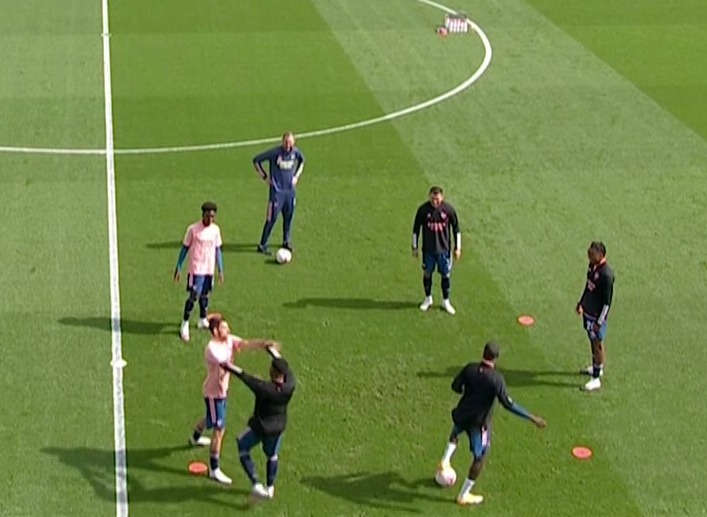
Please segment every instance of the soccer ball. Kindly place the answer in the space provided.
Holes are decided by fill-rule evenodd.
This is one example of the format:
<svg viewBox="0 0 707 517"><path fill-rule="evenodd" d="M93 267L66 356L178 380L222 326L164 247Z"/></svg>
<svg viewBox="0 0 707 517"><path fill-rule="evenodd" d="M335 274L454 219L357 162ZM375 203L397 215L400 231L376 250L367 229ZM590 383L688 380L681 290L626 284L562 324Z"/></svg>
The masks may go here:
<svg viewBox="0 0 707 517"><path fill-rule="evenodd" d="M285 248L281 248L277 251L276 255L276 259L279 264L286 264L290 262L292 258L292 254L291 251Z"/></svg>
<svg viewBox="0 0 707 517"><path fill-rule="evenodd" d="M450 466L446 466L446 467L438 469L435 475L435 479L436 483L442 487L451 487L456 483L457 477L456 471Z"/></svg>

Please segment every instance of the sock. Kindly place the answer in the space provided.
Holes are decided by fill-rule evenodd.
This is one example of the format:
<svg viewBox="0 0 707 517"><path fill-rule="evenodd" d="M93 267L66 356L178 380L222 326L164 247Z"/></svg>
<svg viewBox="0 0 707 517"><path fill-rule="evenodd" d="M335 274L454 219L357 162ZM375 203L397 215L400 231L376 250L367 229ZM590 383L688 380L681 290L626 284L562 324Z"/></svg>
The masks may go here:
<svg viewBox="0 0 707 517"><path fill-rule="evenodd" d="M592 377L595 378L599 378L603 367L603 365L594 363L593 366L593 370Z"/></svg>
<svg viewBox="0 0 707 517"><path fill-rule="evenodd" d="M199 440L202 434L202 432L197 429L195 429L193 433L192 437L195 442Z"/></svg>
<svg viewBox="0 0 707 517"><path fill-rule="evenodd" d="M431 296L432 284L432 278L430 277L423 276L423 283L425 294L425 296L429 298Z"/></svg>
<svg viewBox="0 0 707 517"><path fill-rule="evenodd" d="M208 296L203 296L199 298L200 319L205 319L207 315L207 311L209 300Z"/></svg>
<svg viewBox="0 0 707 517"><path fill-rule="evenodd" d="M459 494L458 498L461 499L465 498L471 491L475 483L475 481L471 479L467 478L464 483Z"/></svg>
<svg viewBox="0 0 707 517"><path fill-rule="evenodd" d="M267 486L270 487L274 486L275 479L277 474L278 466L278 456L274 456L267 459Z"/></svg>
<svg viewBox="0 0 707 517"><path fill-rule="evenodd" d="M245 451L240 453L240 461L243 468L250 480L254 486L258 481L255 465L249 453Z"/></svg>
<svg viewBox="0 0 707 517"><path fill-rule="evenodd" d="M449 299L450 290L450 286L451 282L449 277L443 277L441 281L441 284L443 296L444 301Z"/></svg>
<svg viewBox="0 0 707 517"><path fill-rule="evenodd" d="M188 321L190 317L191 312L193 309L194 305L194 301L190 296L185 303L183 315L183 321Z"/></svg>
<svg viewBox="0 0 707 517"><path fill-rule="evenodd" d="M218 455L214 456L213 453L210 457L210 466L212 471L218 470L220 465L219 464L219 457Z"/></svg>
<svg viewBox="0 0 707 517"><path fill-rule="evenodd" d="M449 464L454 453L457 447L457 444L450 442L446 446L443 457L441 461L442 464Z"/></svg>

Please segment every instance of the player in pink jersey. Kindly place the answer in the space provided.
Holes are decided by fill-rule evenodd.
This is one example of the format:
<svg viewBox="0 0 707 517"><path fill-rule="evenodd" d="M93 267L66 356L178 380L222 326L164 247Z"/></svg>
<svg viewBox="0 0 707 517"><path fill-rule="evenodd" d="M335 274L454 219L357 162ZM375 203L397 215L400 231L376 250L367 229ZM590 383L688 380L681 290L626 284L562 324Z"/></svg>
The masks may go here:
<svg viewBox="0 0 707 517"><path fill-rule="evenodd" d="M225 428L226 406L230 376L229 372L220 367L222 363L231 363L235 354L245 350L272 347L279 348L278 344L271 341L261 340L244 340L237 336L232 335L228 323L218 314L214 314L208 320L209 328L212 334L212 338L205 348L204 355L207 373L203 386L203 395L206 406L206 416L197 423L189 442L195 446L203 446L210 445L210 462L209 477L223 484L231 484L232 480L221 471L219 462L221 445ZM205 429L212 430L212 439L202 436Z"/></svg>
<svg viewBox="0 0 707 517"><path fill-rule="evenodd" d="M205 202L202 206L202 220L188 227L183 242L174 275L175 282L180 281L180 272L185 259L189 254L189 262L187 280L187 290L189 294L184 306L183 319L180 329L180 336L185 341L189 341L189 317L198 298L200 314L198 327L204 329L208 327L207 314L209 295L213 287L214 269L218 267L220 285L224 281L222 249L222 239L220 229L215 222L217 207L215 203Z"/></svg>

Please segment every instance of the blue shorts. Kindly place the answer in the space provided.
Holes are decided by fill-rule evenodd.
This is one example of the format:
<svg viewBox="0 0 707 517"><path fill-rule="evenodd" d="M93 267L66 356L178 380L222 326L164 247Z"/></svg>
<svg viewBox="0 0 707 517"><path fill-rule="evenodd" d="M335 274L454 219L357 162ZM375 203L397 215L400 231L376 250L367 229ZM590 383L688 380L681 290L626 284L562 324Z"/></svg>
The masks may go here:
<svg viewBox="0 0 707 517"><path fill-rule="evenodd" d="M483 458L490 448L491 438L490 431L484 427L472 427L464 429L455 424L452 429L452 435L457 436L463 433L467 434L469 438L470 449L476 461Z"/></svg>
<svg viewBox="0 0 707 517"><path fill-rule="evenodd" d="M196 294L196 296L206 296L211 292L213 285L213 275L193 275L189 274L187 277L187 291Z"/></svg>
<svg viewBox="0 0 707 517"><path fill-rule="evenodd" d="M597 319L584 315L583 318L583 325L586 332L588 336L591 341L597 341L595 340L603 341L605 338L607 330L607 323L605 320L598 332L594 332L593 328L592 328Z"/></svg>
<svg viewBox="0 0 707 517"><path fill-rule="evenodd" d="M437 269L442 276L449 276L451 272L452 266L451 253L449 251L438 254L434 253L425 253L423 256L423 262L422 267L426 274L430 275Z"/></svg>
<svg viewBox="0 0 707 517"><path fill-rule="evenodd" d="M226 414L226 399L220 399L204 398L206 406L206 428L209 429L215 428L220 430L225 428Z"/></svg>
<svg viewBox="0 0 707 517"><path fill-rule="evenodd" d="M262 442L262 449L267 457L274 457L278 455L281 445L283 435L279 434L271 436L264 436L257 433L248 426L239 437L237 440L239 451L244 452L250 451L253 447Z"/></svg>

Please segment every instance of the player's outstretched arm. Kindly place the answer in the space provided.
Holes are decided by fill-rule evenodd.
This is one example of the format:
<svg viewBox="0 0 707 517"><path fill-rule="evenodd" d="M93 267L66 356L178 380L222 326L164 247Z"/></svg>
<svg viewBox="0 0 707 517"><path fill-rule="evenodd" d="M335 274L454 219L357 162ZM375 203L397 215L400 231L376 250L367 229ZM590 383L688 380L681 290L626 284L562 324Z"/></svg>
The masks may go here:
<svg viewBox="0 0 707 517"><path fill-rule="evenodd" d="M271 340L257 339L253 339L251 340L241 340L239 346L240 350L246 350L267 349L268 347L277 345L277 343Z"/></svg>
<svg viewBox="0 0 707 517"><path fill-rule="evenodd" d="M541 418L528 412L525 408L516 403L511 399L506 390L505 382L502 382L498 389L497 397L501 405L510 412L520 417L530 421L539 428L543 428L546 426L546 422Z"/></svg>
<svg viewBox="0 0 707 517"><path fill-rule="evenodd" d="M280 353L281 348L280 343L272 341L270 341L265 347L265 348L269 355L275 359L283 358L282 357Z"/></svg>

